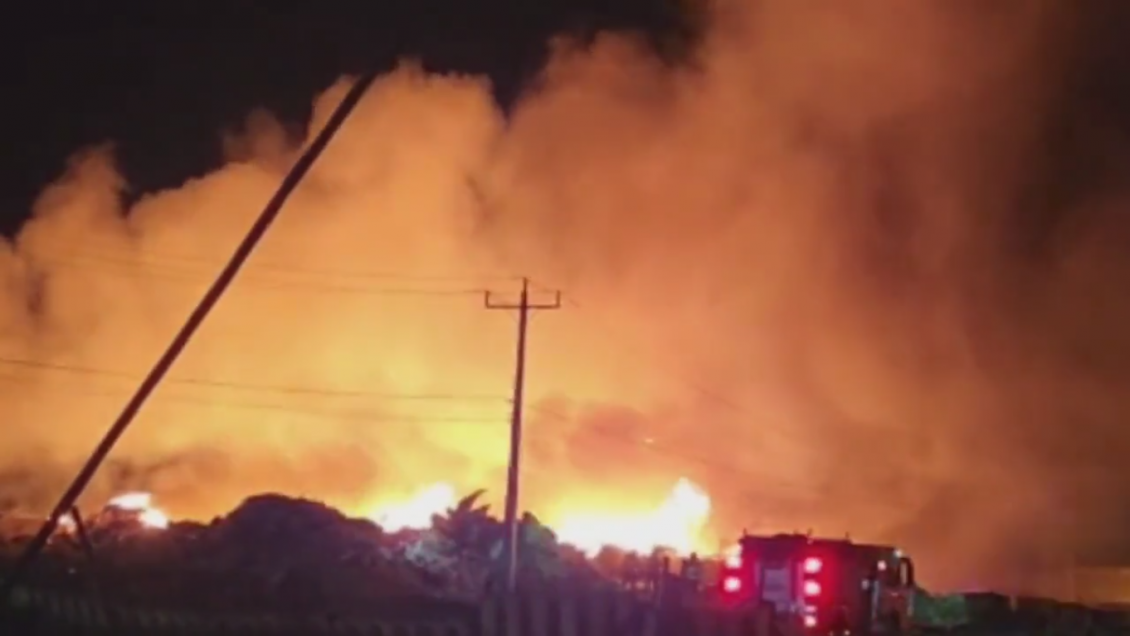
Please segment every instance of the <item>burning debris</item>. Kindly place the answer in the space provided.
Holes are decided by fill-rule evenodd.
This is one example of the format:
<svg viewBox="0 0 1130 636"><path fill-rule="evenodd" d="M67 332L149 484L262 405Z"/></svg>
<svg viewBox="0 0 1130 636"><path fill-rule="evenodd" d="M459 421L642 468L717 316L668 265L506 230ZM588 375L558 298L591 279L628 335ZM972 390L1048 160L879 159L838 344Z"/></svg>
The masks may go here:
<svg viewBox="0 0 1130 636"><path fill-rule="evenodd" d="M711 510L711 500L706 492L686 478L680 478L665 499L653 508L634 511L615 511L591 510L580 504L554 516L548 524L561 541L594 555L605 547L648 554L658 548L666 548L683 555L714 552L716 547L708 539L705 532ZM384 502L374 507L374 511L366 516L388 531L428 528L435 517L457 506L458 501L455 488L448 483L437 483L418 490L412 497ZM480 507L479 511L485 513L487 507Z"/></svg>
<svg viewBox="0 0 1130 636"><path fill-rule="evenodd" d="M110 500L101 514L134 520L142 526L147 528L164 529L168 527L170 522L168 517L163 511L152 506L152 494L144 492L134 492L117 496Z"/></svg>
<svg viewBox="0 0 1130 636"><path fill-rule="evenodd" d="M139 530L164 530L170 526L170 519L166 513L153 505L153 495L146 492L130 492L113 497L95 514L82 519L88 531L93 532L110 529L117 533ZM0 514L0 539L6 542L19 541L34 535L45 521L43 517L24 514L14 511ZM71 537L78 532L78 521L72 512L60 517L56 531L56 537Z"/></svg>
<svg viewBox="0 0 1130 636"><path fill-rule="evenodd" d="M206 523L170 521L147 493L128 493L112 498L98 514L82 520L89 536L89 554L76 531L73 517L63 522L36 577L64 577L49 584L72 587L95 581L103 592L129 602L159 603L191 597L202 607L234 601L250 607L284 606L295 611L314 608L347 610L379 599L430 598L469 600L482 596L501 580L504 527L480 502L483 490L457 500L451 487L439 484L425 489L408 500L380 507L372 519L352 518L319 502L271 494L252 496L226 515ZM604 571L619 550L564 543L532 514L524 514L520 524L521 575L528 585L608 586L615 582ZM8 555L24 541L28 533L11 533L7 527L1 539ZM580 539L592 536L574 529ZM676 490L688 494L689 483ZM584 520L573 527L590 528Z"/></svg>
<svg viewBox="0 0 1130 636"><path fill-rule="evenodd" d="M580 516L567 518L558 530L562 539L585 550L590 555L596 555L605 546L613 546L634 552L647 553L659 548L667 548L683 555L702 550L701 534L710 512L711 502L707 494L686 479L680 479L669 497L658 509L644 515Z"/></svg>
<svg viewBox="0 0 1130 636"><path fill-rule="evenodd" d="M403 529L423 529L431 525L434 516L455 506L457 502L455 487L445 483L439 483L425 488L406 501L387 504L379 507L372 517L380 526L388 531L395 531Z"/></svg>

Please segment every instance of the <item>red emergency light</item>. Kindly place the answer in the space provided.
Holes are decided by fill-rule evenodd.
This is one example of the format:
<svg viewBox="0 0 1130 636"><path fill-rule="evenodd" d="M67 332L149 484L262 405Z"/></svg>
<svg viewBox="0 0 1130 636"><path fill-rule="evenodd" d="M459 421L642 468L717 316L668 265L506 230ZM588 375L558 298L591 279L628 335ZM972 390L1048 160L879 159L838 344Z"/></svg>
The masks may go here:
<svg viewBox="0 0 1130 636"><path fill-rule="evenodd" d="M740 577L735 575L728 575L723 580L722 586L724 591L732 594L740 592L742 588L742 581Z"/></svg>
<svg viewBox="0 0 1130 636"><path fill-rule="evenodd" d="M803 569L806 574L818 574L823 569L823 563L821 559L816 557L807 557L803 563Z"/></svg>
<svg viewBox="0 0 1130 636"><path fill-rule="evenodd" d="M806 597L819 597L822 591L820 584L816 581L812 580L806 580L803 585L803 592Z"/></svg>

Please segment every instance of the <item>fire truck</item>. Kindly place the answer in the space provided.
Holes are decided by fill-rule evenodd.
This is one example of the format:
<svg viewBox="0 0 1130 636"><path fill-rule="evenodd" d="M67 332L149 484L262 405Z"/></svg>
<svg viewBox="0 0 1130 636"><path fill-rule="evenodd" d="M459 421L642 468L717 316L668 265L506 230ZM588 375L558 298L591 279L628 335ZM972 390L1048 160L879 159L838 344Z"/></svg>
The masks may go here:
<svg viewBox="0 0 1130 636"><path fill-rule="evenodd" d="M894 547L854 543L849 539L835 540L817 539L801 534L762 536L747 535L740 540L737 550L727 557L718 577L719 599L724 607L750 610L770 606L784 633L823 636L836 634L877 635L901 634L909 630L914 599L915 582L913 562Z"/></svg>

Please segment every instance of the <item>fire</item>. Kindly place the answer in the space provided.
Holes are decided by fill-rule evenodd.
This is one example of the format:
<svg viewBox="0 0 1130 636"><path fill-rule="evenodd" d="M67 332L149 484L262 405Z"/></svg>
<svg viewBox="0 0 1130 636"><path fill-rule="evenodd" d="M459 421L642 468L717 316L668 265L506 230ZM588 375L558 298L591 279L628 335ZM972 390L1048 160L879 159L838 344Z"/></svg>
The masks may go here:
<svg viewBox="0 0 1130 636"><path fill-rule="evenodd" d="M686 478L680 478L666 498L655 508L637 513L607 512L574 507L562 510L549 524L562 542L576 546L591 556L604 547L613 547L641 553L649 553L657 548L668 548L682 556L694 552L706 555L712 551L703 534L711 511L711 499L705 491ZM369 517L387 531L394 532L407 529L425 529L431 526L433 516L443 514L458 504L457 490L451 483L439 482L422 488L406 497L387 500L375 506ZM166 513L154 506L151 492L131 492L116 496L108 502L107 507L132 514L145 528L166 529L171 521ZM65 530L73 526L73 519L65 515L60 520L60 526Z"/></svg>
<svg viewBox="0 0 1130 636"><path fill-rule="evenodd" d="M375 511L370 517L386 531L395 532L406 529L423 529L430 526L434 515L441 514L456 505L457 499L455 488L449 483L437 483L422 489L406 500L381 504L377 506Z"/></svg>
<svg viewBox="0 0 1130 636"><path fill-rule="evenodd" d="M655 509L637 514L607 513L574 509L564 509L550 525L562 541L573 545L592 555L606 546L647 553L659 547L669 548L680 554L709 551L702 536L711 508L710 498L701 488L684 478L678 480L668 497ZM430 526L433 515L442 514L457 503L456 489L450 484L440 482L419 490L408 498L381 503L370 517L385 529L393 532L405 529L423 529Z"/></svg>
<svg viewBox="0 0 1130 636"><path fill-rule="evenodd" d="M669 548L682 555L709 551L702 536L711 508L710 498L703 490L685 478L681 478L663 503L655 510L641 514L617 514L567 513L554 527L563 542L573 544L592 556L605 545L647 554L656 548Z"/></svg>
<svg viewBox="0 0 1130 636"><path fill-rule="evenodd" d="M108 507L137 514L138 521L145 527L160 529L168 528L170 518L161 510L152 506L152 493L142 492L132 492L119 495L111 499L108 503Z"/></svg>
<svg viewBox="0 0 1130 636"><path fill-rule="evenodd" d="M57 531L67 533L73 531L78 527L74 516L70 513L66 513L59 517L57 525Z"/></svg>

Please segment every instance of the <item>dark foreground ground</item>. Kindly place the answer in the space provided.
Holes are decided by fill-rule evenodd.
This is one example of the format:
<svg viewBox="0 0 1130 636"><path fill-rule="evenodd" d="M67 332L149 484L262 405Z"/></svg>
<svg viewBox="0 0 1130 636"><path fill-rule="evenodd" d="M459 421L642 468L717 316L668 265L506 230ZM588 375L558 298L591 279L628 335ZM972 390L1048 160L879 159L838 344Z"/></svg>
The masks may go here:
<svg viewBox="0 0 1130 636"><path fill-rule="evenodd" d="M346 613L327 611L292 611L282 606L273 611L232 612L185 609L169 606L163 608L117 605L82 596L49 592L25 587L18 591L15 608L8 613L0 633L20 635L92 636L96 635L137 636L172 634L322 635L455 636L787 636L769 627L764 617L739 617L735 614L675 608L657 608L619 595L587 594L578 596L527 594L512 606L496 600L468 603L419 598L371 600L365 608ZM1130 633L1124 613L1056 609L1052 604L1011 604L975 616L975 624L927 633L960 636L1112 636Z"/></svg>

